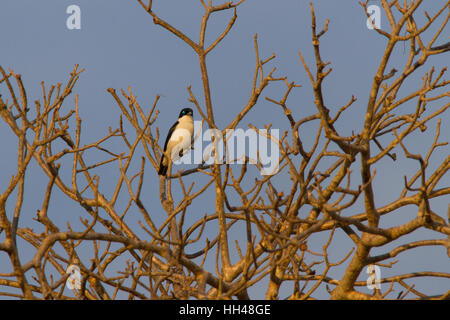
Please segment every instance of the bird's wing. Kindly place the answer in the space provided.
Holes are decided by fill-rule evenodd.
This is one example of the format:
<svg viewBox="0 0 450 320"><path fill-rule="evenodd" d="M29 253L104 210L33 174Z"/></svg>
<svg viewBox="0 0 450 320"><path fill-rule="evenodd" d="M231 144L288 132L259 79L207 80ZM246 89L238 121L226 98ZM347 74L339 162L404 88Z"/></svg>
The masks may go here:
<svg viewBox="0 0 450 320"><path fill-rule="evenodd" d="M169 130L169 132L168 132L164 146L164 151L166 151L167 146L170 139L175 129L179 122L180 121L176 121Z"/></svg>

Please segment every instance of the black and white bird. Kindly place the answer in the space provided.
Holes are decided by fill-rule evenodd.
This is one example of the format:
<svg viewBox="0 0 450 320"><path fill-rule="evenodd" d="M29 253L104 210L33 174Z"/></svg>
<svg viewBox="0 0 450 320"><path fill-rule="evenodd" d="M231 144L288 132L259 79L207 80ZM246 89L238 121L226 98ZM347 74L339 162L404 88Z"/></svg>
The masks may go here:
<svg viewBox="0 0 450 320"><path fill-rule="evenodd" d="M161 158L158 174L165 176L167 173L169 162L167 158L170 155L172 162L181 158L188 150L191 147L194 129L193 116L193 110L190 108L183 108L181 111L177 122L173 124L168 133L164 146L164 152Z"/></svg>

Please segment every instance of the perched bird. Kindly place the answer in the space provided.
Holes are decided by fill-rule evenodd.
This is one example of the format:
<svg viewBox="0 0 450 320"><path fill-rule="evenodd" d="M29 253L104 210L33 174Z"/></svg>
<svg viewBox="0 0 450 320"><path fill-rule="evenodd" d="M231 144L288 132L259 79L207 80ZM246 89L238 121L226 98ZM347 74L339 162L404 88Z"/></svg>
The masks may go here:
<svg viewBox="0 0 450 320"><path fill-rule="evenodd" d="M193 119L193 110L190 108L183 108L181 111L177 122L173 124L168 133L164 146L164 152L161 158L158 174L165 176L167 173L169 162L167 156L171 157L172 161L175 161L182 157L187 151L192 144L192 140L194 128Z"/></svg>

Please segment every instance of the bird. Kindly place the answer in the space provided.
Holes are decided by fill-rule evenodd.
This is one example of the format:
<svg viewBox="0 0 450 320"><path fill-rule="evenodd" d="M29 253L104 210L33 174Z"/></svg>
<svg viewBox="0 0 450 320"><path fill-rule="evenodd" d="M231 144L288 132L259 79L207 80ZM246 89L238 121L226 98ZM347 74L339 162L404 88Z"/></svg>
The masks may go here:
<svg viewBox="0 0 450 320"><path fill-rule="evenodd" d="M171 157L172 161L176 161L184 155L192 144L192 140L194 128L193 119L193 110L190 108L183 108L180 113L177 122L175 122L169 130L166 139L164 146L164 152L161 157L158 175L166 176L168 168L169 162L167 158L169 156Z"/></svg>

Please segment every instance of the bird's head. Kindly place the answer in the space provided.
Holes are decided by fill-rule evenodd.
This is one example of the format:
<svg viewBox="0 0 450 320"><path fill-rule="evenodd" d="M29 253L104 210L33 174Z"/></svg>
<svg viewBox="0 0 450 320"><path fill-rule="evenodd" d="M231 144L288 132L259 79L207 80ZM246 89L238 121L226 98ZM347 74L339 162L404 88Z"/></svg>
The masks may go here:
<svg viewBox="0 0 450 320"><path fill-rule="evenodd" d="M190 108L183 108L180 113L179 115L179 119L180 118L187 115L189 116L193 116L193 110Z"/></svg>

